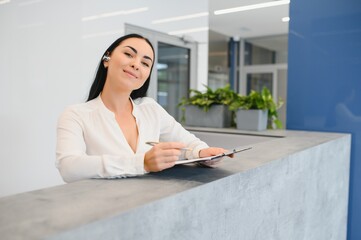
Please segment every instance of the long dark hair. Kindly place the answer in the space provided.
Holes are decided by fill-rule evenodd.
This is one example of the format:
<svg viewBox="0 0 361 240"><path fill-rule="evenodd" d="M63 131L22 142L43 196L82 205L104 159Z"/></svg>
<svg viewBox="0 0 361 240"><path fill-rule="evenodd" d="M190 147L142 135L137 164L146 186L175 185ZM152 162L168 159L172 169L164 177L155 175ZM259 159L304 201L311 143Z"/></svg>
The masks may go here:
<svg viewBox="0 0 361 240"><path fill-rule="evenodd" d="M143 39L149 44L152 49L154 54L155 54L153 46L150 41L146 38L140 35L136 34L129 34L119 38L111 44L102 56L102 58L99 63L95 78L90 89L89 94L87 101L94 99L99 96L99 95L102 91L104 87L107 75L107 68L104 67L103 60L103 56L108 55L110 55L115 48L122 42L127 39L132 38L138 38ZM148 78L143 85L143 86L138 89L132 91L131 96L132 100L137 98L146 96L146 93L149 87L150 79L154 63L154 60L151 67L151 70Z"/></svg>

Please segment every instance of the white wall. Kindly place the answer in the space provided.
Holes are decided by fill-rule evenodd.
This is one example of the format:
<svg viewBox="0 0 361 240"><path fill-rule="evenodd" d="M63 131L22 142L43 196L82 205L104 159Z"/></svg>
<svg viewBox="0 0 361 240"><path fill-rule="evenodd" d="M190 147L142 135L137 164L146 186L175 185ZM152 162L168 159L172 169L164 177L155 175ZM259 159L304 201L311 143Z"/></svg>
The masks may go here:
<svg viewBox="0 0 361 240"><path fill-rule="evenodd" d="M123 34L125 22L153 29L164 32L208 26L208 17L155 25L151 23L152 20L208 11L208 0L202 0L194 1L190 0L174 1L152 0L144 1L90 0L85 1L77 0L13 0L7 3L0 4L0 77L2 93L0 99L0 197L17 193L63 184L62 180L55 166L56 122L59 115L67 105L85 101L98 62L104 50L117 38ZM123 10L135 9L141 7L148 7L147 11L133 14L108 17L90 21L82 21L82 17ZM199 56L203 56L204 62L208 62L207 58L208 32L188 33L195 40L201 43ZM206 83L207 65L199 65L199 76L202 82Z"/></svg>

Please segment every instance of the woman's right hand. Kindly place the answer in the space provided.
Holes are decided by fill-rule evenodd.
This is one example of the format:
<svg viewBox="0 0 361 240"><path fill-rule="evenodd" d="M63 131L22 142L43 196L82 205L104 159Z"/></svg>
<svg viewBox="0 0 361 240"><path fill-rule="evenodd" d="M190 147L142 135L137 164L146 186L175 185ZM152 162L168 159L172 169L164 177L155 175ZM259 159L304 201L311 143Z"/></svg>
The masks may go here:
<svg viewBox="0 0 361 240"><path fill-rule="evenodd" d="M181 154L181 150L180 149L185 147L185 144L180 142L163 142L158 144L157 144L150 149L150 150L145 153L144 162L144 167L145 171L150 172L156 172L161 171L168 168L173 167Z"/></svg>

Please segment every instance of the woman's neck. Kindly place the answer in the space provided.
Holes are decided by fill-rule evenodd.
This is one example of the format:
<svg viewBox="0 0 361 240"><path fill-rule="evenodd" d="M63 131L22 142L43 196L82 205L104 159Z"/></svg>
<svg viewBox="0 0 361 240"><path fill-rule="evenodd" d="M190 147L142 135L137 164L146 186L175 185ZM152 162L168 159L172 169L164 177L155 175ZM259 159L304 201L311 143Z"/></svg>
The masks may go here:
<svg viewBox="0 0 361 240"><path fill-rule="evenodd" d="M108 91L103 91L101 94L101 98L105 106L111 111L117 115L125 111L132 111L132 105L130 99L130 95L127 93L116 93Z"/></svg>

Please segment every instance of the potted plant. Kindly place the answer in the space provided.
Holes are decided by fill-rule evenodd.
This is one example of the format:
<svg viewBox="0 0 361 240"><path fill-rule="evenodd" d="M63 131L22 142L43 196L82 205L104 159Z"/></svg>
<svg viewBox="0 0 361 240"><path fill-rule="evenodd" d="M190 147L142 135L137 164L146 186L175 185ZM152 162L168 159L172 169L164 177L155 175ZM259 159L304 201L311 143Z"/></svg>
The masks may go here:
<svg viewBox="0 0 361 240"><path fill-rule="evenodd" d="M182 98L179 104L182 108L183 115L181 120L188 126L216 127L220 128L223 127L230 127L232 120L232 113L229 109L229 105L237 98L237 94L231 89L229 83L225 87L212 90L210 87L206 86L206 91L202 92L198 90L192 89L189 90L190 96L189 98Z"/></svg>
<svg viewBox="0 0 361 240"><path fill-rule="evenodd" d="M257 92L253 90L249 94L245 96L237 95L237 99L233 101L230 107L231 110L235 111L236 119L236 123L237 129L246 130L254 130L261 131L267 128L271 129L276 128L282 128L282 122L278 119L278 115L277 111L283 104L282 99L279 99L278 103L276 104L273 99L271 94L268 88L264 87L261 92Z"/></svg>

